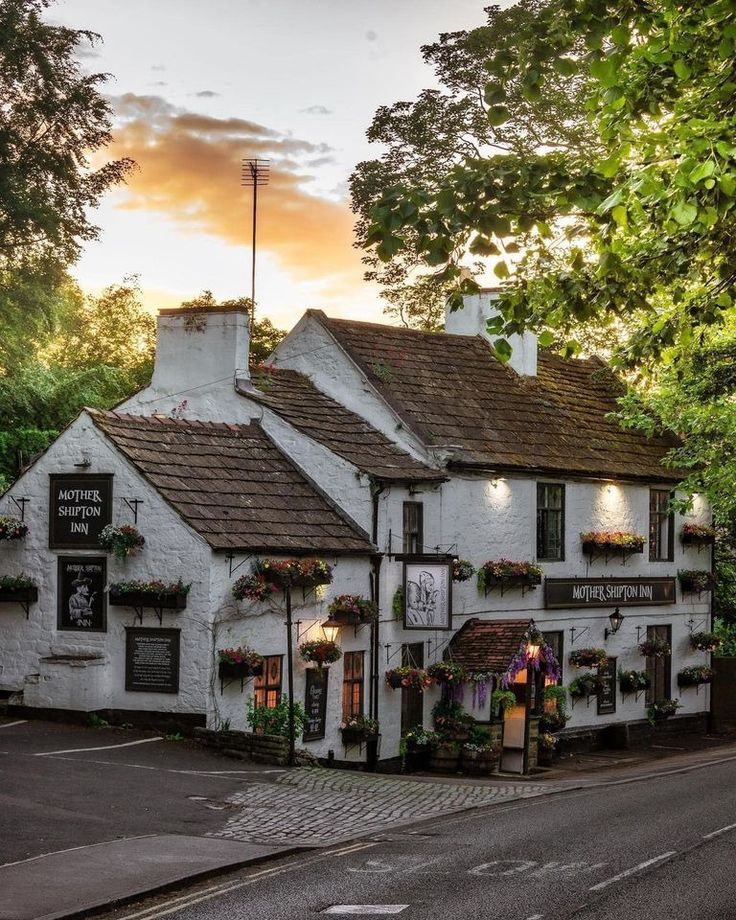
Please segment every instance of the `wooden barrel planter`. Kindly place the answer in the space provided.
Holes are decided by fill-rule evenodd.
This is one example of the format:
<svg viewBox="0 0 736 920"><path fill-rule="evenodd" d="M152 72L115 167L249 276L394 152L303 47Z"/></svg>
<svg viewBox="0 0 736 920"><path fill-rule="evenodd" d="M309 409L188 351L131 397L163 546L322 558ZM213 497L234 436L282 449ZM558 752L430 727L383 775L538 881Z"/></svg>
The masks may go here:
<svg viewBox="0 0 736 920"><path fill-rule="evenodd" d="M460 746L454 743L436 745L432 748L430 754L430 767L433 771L441 773L456 773L460 765Z"/></svg>
<svg viewBox="0 0 736 920"><path fill-rule="evenodd" d="M431 750L429 744L419 744L409 741L405 761L407 772L414 772L427 770L430 768Z"/></svg>
<svg viewBox="0 0 736 920"><path fill-rule="evenodd" d="M484 752L462 750L462 767L464 771L470 775L479 776L485 776L497 771L500 761L500 754L492 751Z"/></svg>

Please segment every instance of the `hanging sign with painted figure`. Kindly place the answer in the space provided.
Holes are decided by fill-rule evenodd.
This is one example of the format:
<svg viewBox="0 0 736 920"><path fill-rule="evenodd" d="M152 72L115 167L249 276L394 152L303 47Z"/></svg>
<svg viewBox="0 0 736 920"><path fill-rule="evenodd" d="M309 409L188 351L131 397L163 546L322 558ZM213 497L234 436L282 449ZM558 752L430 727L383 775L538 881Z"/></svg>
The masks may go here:
<svg viewBox="0 0 736 920"><path fill-rule="evenodd" d="M404 562L404 596L405 602L404 629L452 629L452 561L421 560L421 559Z"/></svg>
<svg viewBox="0 0 736 920"><path fill-rule="evenodd" d="M92 632L106 632L106 557L81 557L60 557L58 563L58 574L57 595L58 603L57 626L58 630L80 630Z"/></svg>
<svg viewBox="0 0 736 920"><path fill-rule="evenodd" d="M103 528L112 522L112 475L71 475L62 474L50 476L49 527L49 547L53 549L79 549L88 548L99 549L99 535Z"/></svg>
<svg viewBox="0 0 736 920"><path fill-rule="evenodd" d="M546 609L563 608L595 608L613 606L652 606L672 604L676 603L675 579L671 577L643 577L641 578L581 578L575 579L553 578L545 578L545 605Z"/></svg>

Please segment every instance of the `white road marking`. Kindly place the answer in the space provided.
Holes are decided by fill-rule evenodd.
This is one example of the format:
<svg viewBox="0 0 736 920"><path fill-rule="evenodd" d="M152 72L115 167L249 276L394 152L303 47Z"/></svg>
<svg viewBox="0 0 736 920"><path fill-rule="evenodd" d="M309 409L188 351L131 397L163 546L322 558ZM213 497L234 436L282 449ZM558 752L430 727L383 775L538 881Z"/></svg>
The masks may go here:
<svg viewBox="0 0 736 920"><path fill-rule="evenodd" d="M537 867L538 863L535 861L521 860L495 860L479 865L468 870L468 874L482 877L493 876L504 876L506 877L518 874ZM501 868L505 866L511 868Z"/></svg>
<svg viewBox="0 0 736 920"><path fill-rule="evenodd" d="M347 871L353 873L382 874L393 872L411 873L431 865L443 858L439 856L428 857L407 855L390 857L390 861L381 859L369 860L361 867L349 867Z"/></svg>
<svg viewBox="0 0 736 920"><path fill-rule="evenodd" d="M343 915L392 915L399 914L409 906L408 904L394 904L370 905L366 904L364 905L334 905L321 912L322 914Z"/></svg>
<svg viewBox="0 0 736 920"><path fill-rule="evenodd" d="M28 720L19 720L8 723L0 724L0 729L5 728L16 726L22 724L26 724Z"/></svg>
<svg viewBox="0 0 736 920"><path fill-rule="evenodd" d="M164 739L161 735L156 737L118 744L111 745L74 749L70 749L36 753L32 756L40 757L85 752L90 752L123 748L161 741Z"/></svg>
<svg viewBox="0 0 736 920"><path fill-rule="evenodd" d="M703 835L703 839L708 839L712 838L736 828L736 824L731 824L731 825L721 828L708 834Z"/></svg>
<svg viewBox="0 0 736 920"><path fill-rule="evenodd" d="M646 868L672 856L676 854L676 851L669 851L628 869L609 879L590 887L588 891L596 891L604 889L610 885Z"/></svg>
<svg viewBox="0 0 736 920"><path fill-rule="evenodd" d="M525 919L528 920L542 920L543 916L542 914L535 914Z"/></svg>

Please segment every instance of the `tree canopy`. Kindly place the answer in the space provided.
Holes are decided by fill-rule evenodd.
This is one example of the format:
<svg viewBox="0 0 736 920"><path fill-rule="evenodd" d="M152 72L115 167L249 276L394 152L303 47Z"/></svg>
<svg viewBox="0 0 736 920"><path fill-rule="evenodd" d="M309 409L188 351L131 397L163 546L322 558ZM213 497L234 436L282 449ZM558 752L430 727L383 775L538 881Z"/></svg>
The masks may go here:
<svg viewBox="0 0 736 920"><path fill-rule="evenodd" d="M597 139L593 145L548 146L488 154L472 152L445 170L430 188L409 179L388 189L373 208L365 241L385 263L393 264L416 252L450 291L455 308L476 285L461 272L462 261L477 256L494 258L497 278L508 284L499 304L504 317L491 325L501 358L509 355L505 336L528 327L542 330L545 343L569 323L604 323L623 318L635 327L619 359L640 363L722 321L731 307L736 258L732 239L736 198L736 45L736 0L698 0L685 4L669 0L646 4L629 0L547 0L514 32L499 38L484 64L487 120L500 131L513 122L518 93L531 104L539 102L550 87L577 86L584 79L587 117ZM568 337L567 353L576 353L580 344ZM482 39L482 30L467 34Z"/></svg>

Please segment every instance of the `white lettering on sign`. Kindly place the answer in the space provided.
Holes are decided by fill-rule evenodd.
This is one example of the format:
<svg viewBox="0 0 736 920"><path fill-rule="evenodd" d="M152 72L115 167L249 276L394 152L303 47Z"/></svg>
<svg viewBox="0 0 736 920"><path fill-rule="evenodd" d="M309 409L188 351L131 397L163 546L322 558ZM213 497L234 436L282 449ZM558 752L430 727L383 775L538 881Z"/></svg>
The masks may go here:
<svg viewBox="0 0 736 920"><path fill-rule="evenodd" d="M67 501L78 502L82 501L103 502L98 490L68 489L60 489L58 497L58 501Z"/></svg>
<svg viewBox="0 0 736 920"><path fill-rule="evenodd" d="M89 534L89 526L87 523L71 522L71 533L78 533Z"/></svg>
<svg viewBox="0 0 736 920"><path fill-rule="evenodd" d="M648 600L653 600L653 586L649 584L636 582L623 584L584 584L574 585L572 591L573 600L588 603L595 600L605 602Z"/></svg>

